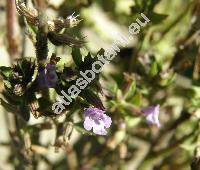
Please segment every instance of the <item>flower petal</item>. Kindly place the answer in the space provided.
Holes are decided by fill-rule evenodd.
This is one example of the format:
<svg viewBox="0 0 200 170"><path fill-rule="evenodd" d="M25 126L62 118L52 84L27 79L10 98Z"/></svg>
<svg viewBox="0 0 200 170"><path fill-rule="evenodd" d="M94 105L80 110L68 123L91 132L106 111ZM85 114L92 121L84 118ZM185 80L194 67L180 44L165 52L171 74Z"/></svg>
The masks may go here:
<svg viewBox="0 0 200 170"><path fill-rule="evenodd" d="M94 124L94 121L89 118L90 117L85 117L84 126L85 129L89 131L91 130Z"/></svg>
<svg viewBox="0 0 200 170"><path fill-rule="evenodd" d="M160 123L158 118L159 116L159 105L156 105L158 106L148 108L144 110L143 111L145 117L146 115L146 119L149 124L156 124L158 128L159 126L160 128Z"/></svg>
<svg viewBox="0 0 200 170"><path fill-rule="evenodd" d="M144 109L141 111L145 114L143 115L146 116L153 113L154 112L156 107L155 106L151 106L151 107Z"/></svg>
<svg viewBox="0 0 200 170"><path fill-rule="evenodd" d="M50 64L47 64L46 69L46 78L47 82L46 82L49 88L54 87L55 87L58 81L58 75L57 77L55 66Z"/></svg>
<svg viewBox="0 0 200 170"><path fill-rule="evenodd" d="M93 128L93 132L98 135L106 135L107 133L107 132L104 127L104 122L102 121L98 121L101 123L97 124L94 124Z"/></svg>
<svg viewBox="0 0 200 170"><path fill-rule="evenodd" d="M57 77L55 66L50 64L47 64L45 68L41 68L43 69L39 70L39 74L37 78L38 87L39 89L48 88L54 88L56 85L58 81L58 75Z"/></svg>
<svg viewBox="0 0 200 170"><path fill-rule="evenodd" d="M146 116L146 119L149 124L157 124L156 118L154 114L150 114Z"/></svg>
<svg viewBox="0 0 200 170"><path fill-rule="evenodd" d="M107 129L108 128L111 126L112 121L110 117L104 114L103 117L104 125Z"/></svg>

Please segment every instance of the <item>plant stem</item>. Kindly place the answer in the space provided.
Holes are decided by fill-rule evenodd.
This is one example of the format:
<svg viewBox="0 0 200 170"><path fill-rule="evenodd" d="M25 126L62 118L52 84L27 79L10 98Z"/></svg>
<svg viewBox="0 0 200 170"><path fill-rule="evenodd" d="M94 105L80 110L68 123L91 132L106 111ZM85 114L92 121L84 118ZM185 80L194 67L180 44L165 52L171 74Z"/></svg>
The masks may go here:
<svg viewBox="0 0 200 170"><path fill-rule="evenodd" d="M17 22L16 22L17 20L15 8L15 1L13 0L7 0L7 34L8 48L8 52L11 58L12 59L16 58L19 53L19 49L18 45L17 40L18 39L16 31L17 29Z"/></svg>

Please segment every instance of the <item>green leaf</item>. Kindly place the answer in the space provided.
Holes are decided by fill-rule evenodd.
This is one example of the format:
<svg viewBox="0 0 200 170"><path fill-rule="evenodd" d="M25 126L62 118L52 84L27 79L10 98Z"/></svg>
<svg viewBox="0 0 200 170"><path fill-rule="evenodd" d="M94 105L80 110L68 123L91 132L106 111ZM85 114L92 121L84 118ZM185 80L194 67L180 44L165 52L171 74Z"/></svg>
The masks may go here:
<svg viewBox="0 0 200 170"><path fill-rule="evenodd" d="M163 21L169 16L165 14L160 14L153 12L152 12L149 17L150 17L151 22L154 24L159 24Z"/></svg>
<svg viewBox="0 0 200 170"><path fill-rule="evenodd" d="M133 81L130 86L128 90L125 95L125 100L128 101L129 101L134 97L136 88L136 83L137 82Z"/></svg>
<svg viewBox="0 0 200 170"><path fill-rule="evenodd" d="M0 97L0 104L5 108L7 112L16 113L18 113L18 109L14 106L8 103L2 99Z"/></svg>
<svg viewBox="0 0 200 170"><path fill-rule="evenodd" d="M153 77L157 75L158 73L158 66L157 62L153 62L150 69L149 74L152 78Z"/></svg>
<svg viewBox="0 0 200 170"><path fill-rule="evenodd" d="M7 102L13 105L19 105L21 102L21 98L18 96L14 96L7 92L8 91L3 91L2 94L4 98L5 100L6 98L6 101L9 101Z"/></svg>
<svg viewBox="0 0 200 170"><path fill-rule="evenodd" d="M88 56L83 57L85 58L83 59L81 52L79 48L73 48L72 51L72 57L74 61L74 62L79 69L84 71L85 70L91 69L92 68L92 64L96 61L97 61L97 57L98 53L99 55L103 55L104 54L104 50L102 49L99 50L97 54L97 55L96 55L93 57L90 52L86 55Z"/></svg>
<svg viewBox="0 0 200 170"><path fill-rule="evenodd" d="M141 12L141 9L137 7L139 6L133 6L131 7L131 11L133 14L137 14Z"/></svg>
<svg viewBox="0 0 200 170"><path fill-rule="evenodd" d="M102 48L97 52L97 55L104 55L105 50Z"/></svg>
<svg viewBox="0 0 200 170"><path fill-rule="evenodd" d="M169 73L168 77L163 78L161 75L161 79L159 83L159 84L164 87L168 86L173 83L174 79L175 81L176 74L172 72L170 73Z"/></svg>
<svg viewBox="0 0 200 170"><path fill-rule="evenodd" d="M11 90L12 86L10 82L6 80L3 81L4 83L5 88Z"/></svg>
<svg viewBox="0 0 200 170"><path fill-rule="evenodd" d="M72 48L72 56L73 60L77 67L80 67L82 62L84 62L82 60L82 56L79 48Z"/></svg>
<svg viewBox="0 0 200 170"><path fill-rule="evenodd" d="M141 121L141 117L135 117L127 115L125 118L126 125L131 128L136 127Z"/></svg>
<svg viewBox="0 0 200 170"><path fill-rule="evenodd" d="M95 94L92 90L86 89L83 91L82 90L81 96L87 100L88 102L89 103L98 108L104 110L105 109L102 102L97 94Z"/></svg>
<svg viewBox="0 0 200 170"><path fill-rule="evenodd" d="M48 32L47 36L48 36L49 41L56 46L67 45L71 47L78 47L78 48L82 47L82 46L85 42L83 40L75 38L72 35L65 33L64 34L58 33L51 31L52 32Z"/></svg>
<svg viewBox="0 0 200 170"><path fill-rule="evenodd" d="M0 69L0 76L1 74L3 78L7 80L9 80L12 74L12 72L13 72L11 67L9 67L1 66Z"/></svg>
<svg viewBox="0 0 200 170"><path fill-rule="evenodd" d="M87 68L87 70L92 68L92 64L96 61L97 58L95 57L94 59L90 53L89 52L87 56L85 56L84 61L81 65L81 67L80 68L84 70L86 70Z"/></svg>
<svg viewBox="0 0 200 170"><path fill-rule="evenodd" d="M51 108L53 104L48 98L42 97L44 98L39 98L38 101L39 107L38 111L43 112L47 110L51 111L52 109Z"/></svg>
<svg viewBox="0 0 200 170"><path fill-rule="evenodd" d="M142 96L140 92L138 91L136 91L136 93L134 97L132 98L131 103L137 106L140 106L142 101Z"/></svg>

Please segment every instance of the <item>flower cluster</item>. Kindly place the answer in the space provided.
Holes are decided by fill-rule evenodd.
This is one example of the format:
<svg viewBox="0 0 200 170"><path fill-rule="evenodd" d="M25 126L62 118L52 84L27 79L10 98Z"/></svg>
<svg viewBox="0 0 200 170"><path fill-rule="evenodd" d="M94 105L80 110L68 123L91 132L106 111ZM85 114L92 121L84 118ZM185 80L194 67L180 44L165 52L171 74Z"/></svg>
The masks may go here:
<svg viewBox="0 0 200 170"><path fill-rule="evenodd" d="M154 106L152 106L148 108L142 110L143 113L146 118L147 122L150 124L154 124L159 128L161 126L158 118L159 116L159 110L160 106L158 105Z"/></svg>
<svg viewBox="0 0 200 170"><path fill-rule="evenodd" d="M39 72L39 74L37 78L38 88L40 89L47 88L51 88L55 87L58 81L58 77L55 70L55 66L50 64L47 64L45 68L42 68Z"/></svg>
<svg viewBox="0 0 200 170"><path fill-rule="evenodd" d="M85 110L84 114L85 118L84 123L84 128L89 131L93 129L93 132L98 135L105 135L107 134L107 130L106 132L105 128L109 128L111 125L112 121L110 117L103 113L106 112L97 108L89 108Z"/></svg>
<svg viewBox="0 0 200 170"><path fill-rule="evenodd" d="M84 124L84 128L88 131L92 130L93 128L93 132L98 135L106 135L107 133L106 129L110 127L112 122L111 118L105 114L104 113L106 112L97 108L89 108L84 111L84 118L85 116ZM159 110L160 106L158 105L154 106L152 106L142 110L143 114L146 118L147 122L152 125L156 125L159 128L161 126L158 118L159 116Z"/></svg>

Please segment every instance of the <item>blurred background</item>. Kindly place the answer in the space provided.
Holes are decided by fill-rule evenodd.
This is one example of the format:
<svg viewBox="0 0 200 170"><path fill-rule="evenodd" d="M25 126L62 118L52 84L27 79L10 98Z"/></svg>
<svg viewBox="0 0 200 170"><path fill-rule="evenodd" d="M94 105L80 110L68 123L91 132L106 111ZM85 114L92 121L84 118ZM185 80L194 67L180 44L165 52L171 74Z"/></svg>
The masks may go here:
<svg viewBox="0 0 200 170"><path fill-rule="evenodd" d="M129 43L126 47L122 47L116 58L104 68L100 76L100 82L103 93L101 99L106 106L108 115L112 117L113 122L107 137L100 137L88 134L84 131L83 126L78 124L81 120L80 112L84 110L75 110L73 119L60 129L55 122L63 122L65 115L55 119L43 117L36 119L31 115L25 129L18 129L13 115L0 106L0 169L5 170L19 169L58 170L76 169L85 170L166 170L200 170L200 133L199 129L200 105L200 0L47 0L48 7L45 14L51 19L65 18L74 13L82 20L77 27L66 29L65 32L79 37L83 37L86 42L81 49L82 56L86 56L88 51L95 55L101 48L108 49L113 42L118 39L118 34L128 35L128 26L137 19L142 11L151 20ZM31 38L30 30L23 18L17 12L14 0L0 0L0 66L11 66L17 59L27 57L36 57L35 48ZM160 103L160 116L161 128L148 125L143 117L137 115L137 110ZM57 47L48 42L49 53L55 52L61 59L59 65L71 66L73 63L71 55L72 47L64 46ZM26 5L33 13L35 9L31 0L25 0ZM0 93L4 90L3 80L0 76ZM16 131L24 137L20 138Z"/></svg>

